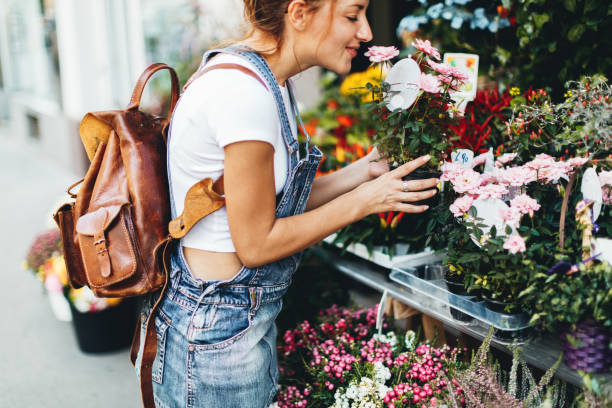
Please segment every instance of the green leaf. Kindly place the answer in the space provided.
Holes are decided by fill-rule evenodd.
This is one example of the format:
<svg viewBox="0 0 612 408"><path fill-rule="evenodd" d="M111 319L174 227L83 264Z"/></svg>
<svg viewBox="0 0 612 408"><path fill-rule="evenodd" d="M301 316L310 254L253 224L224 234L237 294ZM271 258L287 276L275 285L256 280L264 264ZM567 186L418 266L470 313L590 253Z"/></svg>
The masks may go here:
<svg viewBox="0 0 612 408"><path fill-rule="evenodd" d="M550 20L550 18L548 14L533 14L533 18L537 29L540 29L544 24Z"/></svg>
<svg viewBox="0 0 612 408"><path fill-rule="evenodd" d="M576 9L576 0L564 0L563 2L566 9L571 12L574 13Z"/></svg>
<svg viewBox="0 0 612 408"><path fill-rule="evenodd" d="M582 24L575 24L568 32L568 39L572 42L576 42L581 38L584 33L586 29L584 25Z"/></svg>

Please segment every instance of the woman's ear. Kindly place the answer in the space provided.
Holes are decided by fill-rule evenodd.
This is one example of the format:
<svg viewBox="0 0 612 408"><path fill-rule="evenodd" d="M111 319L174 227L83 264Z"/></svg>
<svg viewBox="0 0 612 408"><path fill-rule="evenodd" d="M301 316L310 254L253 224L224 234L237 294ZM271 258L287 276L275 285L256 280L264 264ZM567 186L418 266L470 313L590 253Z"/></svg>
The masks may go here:
<svg viewBox="0 0 612 408"><path fill-rule="evenodd" d="M310 18L309 7L305 0L292 0L288 6L287 13L288 21L297 31L301 31L305 30L308 25L309 19Z"/></svg>

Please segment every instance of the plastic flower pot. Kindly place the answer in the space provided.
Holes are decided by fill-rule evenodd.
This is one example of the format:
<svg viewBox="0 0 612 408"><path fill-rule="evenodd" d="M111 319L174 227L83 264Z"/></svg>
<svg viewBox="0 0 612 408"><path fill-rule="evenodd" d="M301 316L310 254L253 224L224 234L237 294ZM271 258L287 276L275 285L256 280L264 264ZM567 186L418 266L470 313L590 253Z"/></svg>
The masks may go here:
<svg viewBox="0 0 612 408"><path fill-rule="evenodd" d="M434 171L421 169L416 169L411 173L401 178L406 181L426 179L435 178L439 179L441 177L442 173L438 171ZM440 203L440 194L439 192L431 198L415 202L409 204L416 205L427 205L432 209Z"/></svg>
<svg viewBox="0 0 612 408"><path fill-rule="evenodd" d="M561 340L565 364L572 369L596 373L609 371L612 364L612 351L609 346L612 339L612 334L608 328L606 328L592 319L588 319L578 324L575 330L571 331L567 330L561 334Z"/></svg>
<svg viewBox="0 0 612 408"><path fill-rule="evenodd" d="M77 310L71 302L69 302L73 320L73 326L77 341L80 350L86 353L101 353L119 350L129 346L137 323L138 309L138 299L134 298L126 298L122 302L115 306L100 311L84 313Z"/></svg>
<svg viewBox="0 0 612 408"><path fill-rule="evenodd" d="M444 266L441 264L426 264L428 265L423 265L416 267L414 274L419 278L425 280L431 281L432 280L442 280L444 277Z"/></svg>

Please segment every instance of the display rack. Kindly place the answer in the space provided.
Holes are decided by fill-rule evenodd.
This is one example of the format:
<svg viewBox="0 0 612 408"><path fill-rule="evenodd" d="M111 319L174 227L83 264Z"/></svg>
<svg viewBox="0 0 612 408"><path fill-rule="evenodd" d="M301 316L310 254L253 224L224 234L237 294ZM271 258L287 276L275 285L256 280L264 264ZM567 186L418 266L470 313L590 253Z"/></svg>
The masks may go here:
<svg viewBox="0 0 612 408"><path fill-rule="evenodd" d="M387 292L388 295L425 314L441 321L445 326L479 340L483 340L490 329L479 324L466 324L451 317L448 305L444 300L435 299L409 287L390 280L390 269L375 264L347 253L343 253L336 247L324 243L312 248L316 254L340 272L365 285L382 293ZM529 340L521 346L522 350L521 356L527 364L546 371L555 364L561 352L561 347L559 339L549 334ZM578 373L562 363L556 371L555 376L567 382L578 386L582 386L582 379ZM491 342L492 346L508 354L513 354L507 343L493 339ZM595 376L607 380L612 380L612 374L603 374Z"/></svg>

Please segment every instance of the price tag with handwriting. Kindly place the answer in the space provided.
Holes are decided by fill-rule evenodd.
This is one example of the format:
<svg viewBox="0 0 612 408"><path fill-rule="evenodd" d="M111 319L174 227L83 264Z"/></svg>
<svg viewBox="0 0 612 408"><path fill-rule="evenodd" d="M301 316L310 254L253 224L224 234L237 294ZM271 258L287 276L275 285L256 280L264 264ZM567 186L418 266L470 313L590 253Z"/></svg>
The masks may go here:
<svg viewBox="0 0 612 408"><path fill-rule="evenodd" d="M472 168L472 164L474 157L474 152L468 149L459 149L451 153L451 158L453 163L458 163L467 168Z"/></svg>

